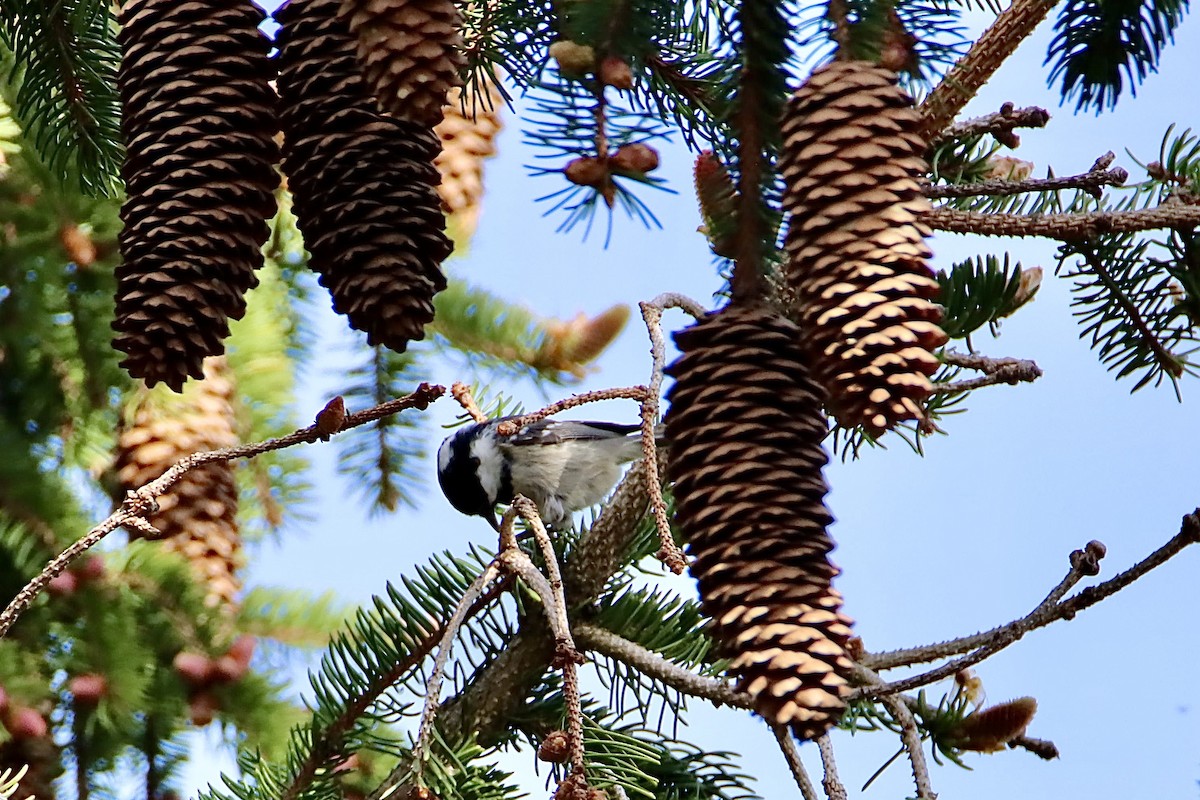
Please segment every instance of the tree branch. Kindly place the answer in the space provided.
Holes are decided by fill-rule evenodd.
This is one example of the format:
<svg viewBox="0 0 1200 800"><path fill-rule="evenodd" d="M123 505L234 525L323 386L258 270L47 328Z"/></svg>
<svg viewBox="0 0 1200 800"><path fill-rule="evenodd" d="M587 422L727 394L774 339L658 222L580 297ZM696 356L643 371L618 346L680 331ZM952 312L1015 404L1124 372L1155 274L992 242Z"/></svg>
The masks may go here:
<svg viewBox="0 0 1200 800"><path fill-rule="evenodd" d="M1006 102L997 112L951 125L933 136L930 142L931 147L950 141L991 134L1000 142L1010 147L1016 147L1020 141L1012 131L1016 128L1044 128L1050 119L1050 114L1044 109L1037 107L1015 109L1011 102Z"/></svg>
<svg viewBox="0 0 1200 800"><path fill-rule="evenodd" d="M971 48L949 71L939 84L918 108L921 119L920 131L927 139L945 129L1015 49L1041 22L1058 0L1014 0L979 37Z"/></svg>
<svg viewBox="0 0 1200 800"><path fill-rule="evenodd" d="M956 233L992 236L1043 237L1065 241L1081 240L1112 233L1127 233L1167 228L1190 229L1200 225L1200 206L1177 203L1166 203L1153 208L1136 210L1074 214L1070 213L1043 215L992 214L943 208L937 208L923 217L923 221L933 229Z"/></svg>
<svg viewBox="0 0 1200 800"><path fill-rule="evenodd" d="M1032 382L1043 376L1043 372L1034 361L1012 358L993 358L972 354L964 354L949 349L942 354L943 361L948 364L985 372L983 377L950 383L934 384L933 393L944 394L965 392L986 386L1002 383L1014 385L1020 382Z"/></svg>
<svg viewBox="0 0 1200 800"><path fill-rule="evenodd" d="M828 800L848 800L848 794L838 775L835 756L828 733L821 736L816 740L821 757L824 773L822 783Z"/></svg>
<svg viewBox="0 0 1200 800"><path fill-rule="evenodd" d="M880 700L900 725L900 737L911 765L918 800L936 800L937 795L932 788L927 762L924 755L919 729L916 720L906 704L895 696L884 696Z"/></svg>
<svg viewBox="0 0 1200 800"><path fill-rule="evenodd" d="M72 560L117 529L137 519L144 520L158 508L155 499L165 493L189 471L205 464L253 457L299 444L312 444L329 435L321 426L314 424L283 437L211 451L196 453L181 459L155 480L127 494L120 508L57 556L17 594L0 615L0 639L5 636L19 617L52 579L63 572ZM338 433L411 408L423 410L446 391L443 386L421 383L413 393L347 416Z"/></svg>
<svg viewBox="0 0 1200 800"><path fill-rule="evenodd" d="M800 790L803 800L818 800L818 795L804 766L794 739L786 726L775 725L771 727L782 754Z"/></svg>
<svg viewBox="0 0 1200 800"><path fill-rule="evenodd" d="M1083 577L1097 574L1105 548L1098 542L1090 542L1086 547L1071 554L1071 566L1066 576L1031 613L1017 620L981 633L923 647L865 655L860 661L864 667L877 671L927 662L963 653L969 654L930 671L905 679L875 686L865 686L856 691L852 700L898 693L934 682L975 664L1016 642L1027 633L1061 619L1071 619L1079 612L1114 594L1163 564L1192 544L1200 541L1200 507L1183 517L1179 532L1166 543L1132 567L1105 582L1084 589L1068 599L1061 599Z"/></svg>
<svg viewBox="0 0 1200 800"><path fill-rule="evenodd" d="M971 197L984 195L993 196L1004 196L1024 193L1079 189L1098 199L1102 194L1101 187L1113 185L1122 186L1128 178L1128 171L1119 167L1110 170L1094 167L1089 172L1078 175L1055 178L1022 180L1018 181L999 179L970 184L934 185L926 186L923 191L926 196L934 199Z"/></svg>

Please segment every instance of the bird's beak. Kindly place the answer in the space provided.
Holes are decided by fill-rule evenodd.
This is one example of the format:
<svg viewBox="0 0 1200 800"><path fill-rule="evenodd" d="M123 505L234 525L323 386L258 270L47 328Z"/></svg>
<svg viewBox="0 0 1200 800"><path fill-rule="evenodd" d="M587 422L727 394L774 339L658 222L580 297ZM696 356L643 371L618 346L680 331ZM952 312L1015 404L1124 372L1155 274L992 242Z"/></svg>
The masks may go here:
<svg viewBox="0 0 1200 800"><path fill-rule="evenodd" d="M499 520L496 515L494 509L483 516L491 525L496 532L499 533L501 528Z"/></svg>

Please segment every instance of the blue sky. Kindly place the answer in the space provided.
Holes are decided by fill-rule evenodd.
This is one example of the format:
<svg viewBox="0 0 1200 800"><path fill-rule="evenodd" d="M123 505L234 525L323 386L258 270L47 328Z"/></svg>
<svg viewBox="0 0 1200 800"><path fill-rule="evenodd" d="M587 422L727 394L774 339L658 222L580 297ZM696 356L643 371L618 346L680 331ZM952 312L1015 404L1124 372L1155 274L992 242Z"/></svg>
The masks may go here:
<svg viewBox="0 0 1200 800"><path fill-rule="evenodd" d="M988 355L1034 358L1046 373L1035 385L990 387L972 396L968 413L945 421L950 435L932 440L923 459L898 441L853 463L833 462L828 471L845 606L870 650L932 643L1023 616L1063 577L1069 552L1095 538L1109 546L1101 578L1134 563L1177 531L1181 515L1200 505L1200 432L1195 408L1200 382L1185 378L1181 405L1168 387L1129 394L1130 383L1117 383L1078 336L1067 281L1053 278L1053 242L974 241L947 235L934 238L935 269L974 253L1010 251L1027 266L1042 265L1048 272L1037 300L1005 323L999 340L981 334L975 346ZM1200 691L1190 654L1200 645L1198 554L1189 551L1142 582L1073 620L1036 632L978 668L991 703L1032 694L1041 708L1028 733L1057 742L1063 759L1046 764L1023 751L967 757L974 771L935 767L934 787L942 796L992 800L1026 793L1039 797L1195 797L1200 776ZM452 259L449 270L548 315L571 316L678 290L708 304L718 284L690 192L692 156L679 144L662 147L662 174L680 194L644 193L665 229L648 231L622 217L606 250L600 235L581 243L578 233L555 234L559 218L544 218L535 198L558 188L554 178L529 178L525 166L535 161L511 119L487 175L488 191L480 227L467 257ZM432 471L420 508L374 519L333 470L333 447L309 448L321 493L314 523L258 550L249 571L251 582L334 590L346 600L363 601L434 552L495 540L486 522L457 515L438 494ZM1023 144L1013 155L1065 175L1086 171L1098 155L1112 149L1136 181L1140 172L1123 148L1151 161L1168 124L1198 127L1196 77L1200 72L1200 26L1188 22L1161 67L1117 112L1076 117L1045 87L1043 60L1050 27L1028 41L966 111L967 117L994 111L1005 101L1047 107L1054 117L1046 130L1021 132ZM788 797L796 792L769 733L749 715L694 702L683 737L711 749L738 751L764 798ZM645 332L633 322L580 389L644 383L650 367ZM850 795L899 745L891 735L836 735L834 742ZM329 355L311 371L299 406L316 412L342 386L341 365ZM913 794L905 762L894 765L864 796L892 800ZM583 415L633 422L636 406L616 403ZM527 383L510 390L529 407L541 405L542 394ZM451 420L459 409L447 398L429 411L438 424ZM438 362L431 378L446 385L464 376ZM330 337L339 337L341 321L329 315L321 322ZM802 750L813 776L820 776L814 747ZM533 757L520 755L507 765L527 771ZM692 592L690 579L663 578L684 591ZM435 428L428 445L433 451L443 433ZM531 777L526 784L536 797L541 783Z"/></svg>

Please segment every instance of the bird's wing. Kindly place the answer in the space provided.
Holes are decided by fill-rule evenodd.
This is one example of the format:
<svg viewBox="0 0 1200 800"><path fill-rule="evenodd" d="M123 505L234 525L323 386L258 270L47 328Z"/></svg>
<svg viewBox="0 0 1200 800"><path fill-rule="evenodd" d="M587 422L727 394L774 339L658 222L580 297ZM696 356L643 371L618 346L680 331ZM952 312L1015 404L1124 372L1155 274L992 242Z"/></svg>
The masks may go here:
<svg viewBox="0 0 1200 800"><path fill-rule="evenodd" d="M601 440L627 436L640 430L640 426L635 424L629 425L604 422L544 419L530 424L524 427L508 440L511 445L559 444L570 440Z"/></svg>

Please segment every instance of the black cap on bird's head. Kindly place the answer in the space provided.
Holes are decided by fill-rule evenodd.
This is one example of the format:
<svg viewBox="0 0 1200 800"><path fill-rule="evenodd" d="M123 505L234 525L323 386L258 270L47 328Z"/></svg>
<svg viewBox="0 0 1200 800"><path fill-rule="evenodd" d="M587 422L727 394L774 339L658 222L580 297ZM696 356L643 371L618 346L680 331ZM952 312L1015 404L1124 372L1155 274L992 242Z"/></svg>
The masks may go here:
<svg viewBox="0 0 1200 800"><path fill-rule="evenodd" d="M472 439L469 426L454 433L443 442L438 451L438 480L444 495L456 510L470 516L480 516L487 520L495 530L499 531L500 525L495 513L495 499L490 499L479 478L478 469L480 461L471 451Z"/></svg>

